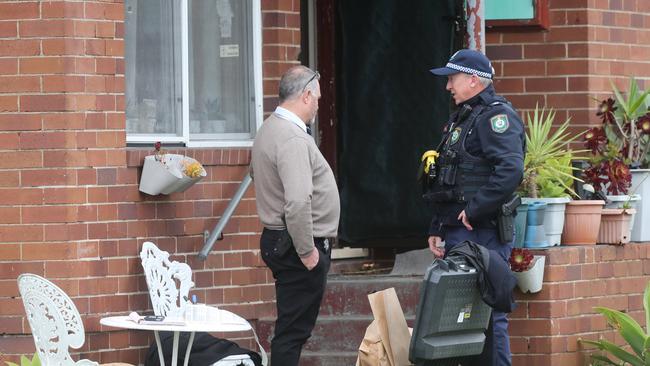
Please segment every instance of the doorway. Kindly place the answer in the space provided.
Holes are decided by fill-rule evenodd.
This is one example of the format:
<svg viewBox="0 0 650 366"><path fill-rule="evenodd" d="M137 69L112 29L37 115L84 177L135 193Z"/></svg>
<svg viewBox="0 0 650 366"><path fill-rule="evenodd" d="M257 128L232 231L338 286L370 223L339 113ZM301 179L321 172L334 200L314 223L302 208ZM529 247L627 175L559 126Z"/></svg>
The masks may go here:
<svg viewBox="0 0 650 366"><path fill-rule="evenodd" d="M435 147L440 138L440 132L449 115L450 96L444 89L446 80L431 75L428 70L444 64L452 53L461 46L463 0L415 0L405 3L392 0L319 0L312 4L315 14L303 13L303 35L312 34L303 38L303 50L316 50L309 53L303 52L303 63L317 66L321 74L322 95L318 126L320 147L337 175L341 198L341 218L338 240L345 246L369 248L391 248L400 251L425 247L430 214L421 197L421 188L416 179L421 153ZM309 0L303 0L303 9L308 10ZM308 33L305 27L316 27Z"/></svg>

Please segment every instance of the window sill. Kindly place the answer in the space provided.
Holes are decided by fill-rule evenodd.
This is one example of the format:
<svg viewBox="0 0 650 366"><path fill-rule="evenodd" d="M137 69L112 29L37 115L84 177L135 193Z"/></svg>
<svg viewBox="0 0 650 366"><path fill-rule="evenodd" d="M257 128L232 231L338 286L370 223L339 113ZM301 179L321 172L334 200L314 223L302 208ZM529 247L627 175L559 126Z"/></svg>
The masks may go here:
<svg viewBox="0 0 650 366"><path fill-rule="evenodd" d="M210 148L180 147L163 148L165 153L184 155L195 159L200 162L203 166L247 166L250 162L251 152L249 148L239 146L234 148L228 147L214 147ZM127 159L127 166L132 168L134 167L138 168L143 166L145 156L153 154L153 143L151 146L141 147L127 147L126 151Z"/></svg>

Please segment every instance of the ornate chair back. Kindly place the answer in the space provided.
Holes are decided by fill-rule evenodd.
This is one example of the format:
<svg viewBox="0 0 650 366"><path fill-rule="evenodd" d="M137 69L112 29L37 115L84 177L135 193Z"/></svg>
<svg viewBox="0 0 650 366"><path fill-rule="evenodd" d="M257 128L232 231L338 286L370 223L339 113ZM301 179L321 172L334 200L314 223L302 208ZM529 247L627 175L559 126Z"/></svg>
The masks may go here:
<svg viewBox="0 0 650 366"><path fill-rule="evenodd" d="M78 349L84 344L85 336L83 324L79 312L72 301L58 286L44 278L34 274L23 274L18 277L18 285L41 364L46 365L68 366L72 365L95 366L99 363L87 360L74 361L70 356L68 348Z"/></svg>
<svg viewBox="0 0 650 366"><path fill-rule="evenodd" d="M152 242L144 242L140 255L154 312L156 315L176 317L183 317L186 307L189 302L188 296L190 290L194 285L191 279L192 272L190 267L185 263L180 263L176 261L169 262L169 253L161 250Z"/></svg>

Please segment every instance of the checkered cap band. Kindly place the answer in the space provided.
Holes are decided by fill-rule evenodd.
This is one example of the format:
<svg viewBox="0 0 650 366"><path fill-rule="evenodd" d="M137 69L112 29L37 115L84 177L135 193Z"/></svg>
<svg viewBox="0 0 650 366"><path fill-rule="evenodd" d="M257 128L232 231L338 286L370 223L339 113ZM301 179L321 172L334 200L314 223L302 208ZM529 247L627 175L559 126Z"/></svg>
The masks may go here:
<svg viewBox="0 0 650 366"><path fill-rule="evenodd" d="M449 61L446 65L447 68L450 68L464 73L471 74L475 74L481 77L487 78L488 79L492 79L492 74L484 72L471 68L454 64L450 62Z"/></svg>

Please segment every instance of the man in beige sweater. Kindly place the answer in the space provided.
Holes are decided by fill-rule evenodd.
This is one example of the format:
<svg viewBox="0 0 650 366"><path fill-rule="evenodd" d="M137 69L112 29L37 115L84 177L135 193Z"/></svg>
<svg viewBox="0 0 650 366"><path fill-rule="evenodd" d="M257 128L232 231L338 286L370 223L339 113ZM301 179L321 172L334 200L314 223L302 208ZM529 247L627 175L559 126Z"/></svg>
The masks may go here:
<svg viewBox="0 0 650 366"><path fill-rule="evenodd" d="M255 186L258 215L264 226L260 242L262 258L271 270L275 279L277 315L274 335L271 345L271 366L298 366L302 347L310 336L316 320L326 284L326 278L330 263L331 240L337 235L340 212L339 196L333 172L308 132L317 112L320 95L319 74L303 66L295 66L288 70L280 80L279 95L280 104L271 116L265 120L258 132L252 150L251 173Z"/></svg>

